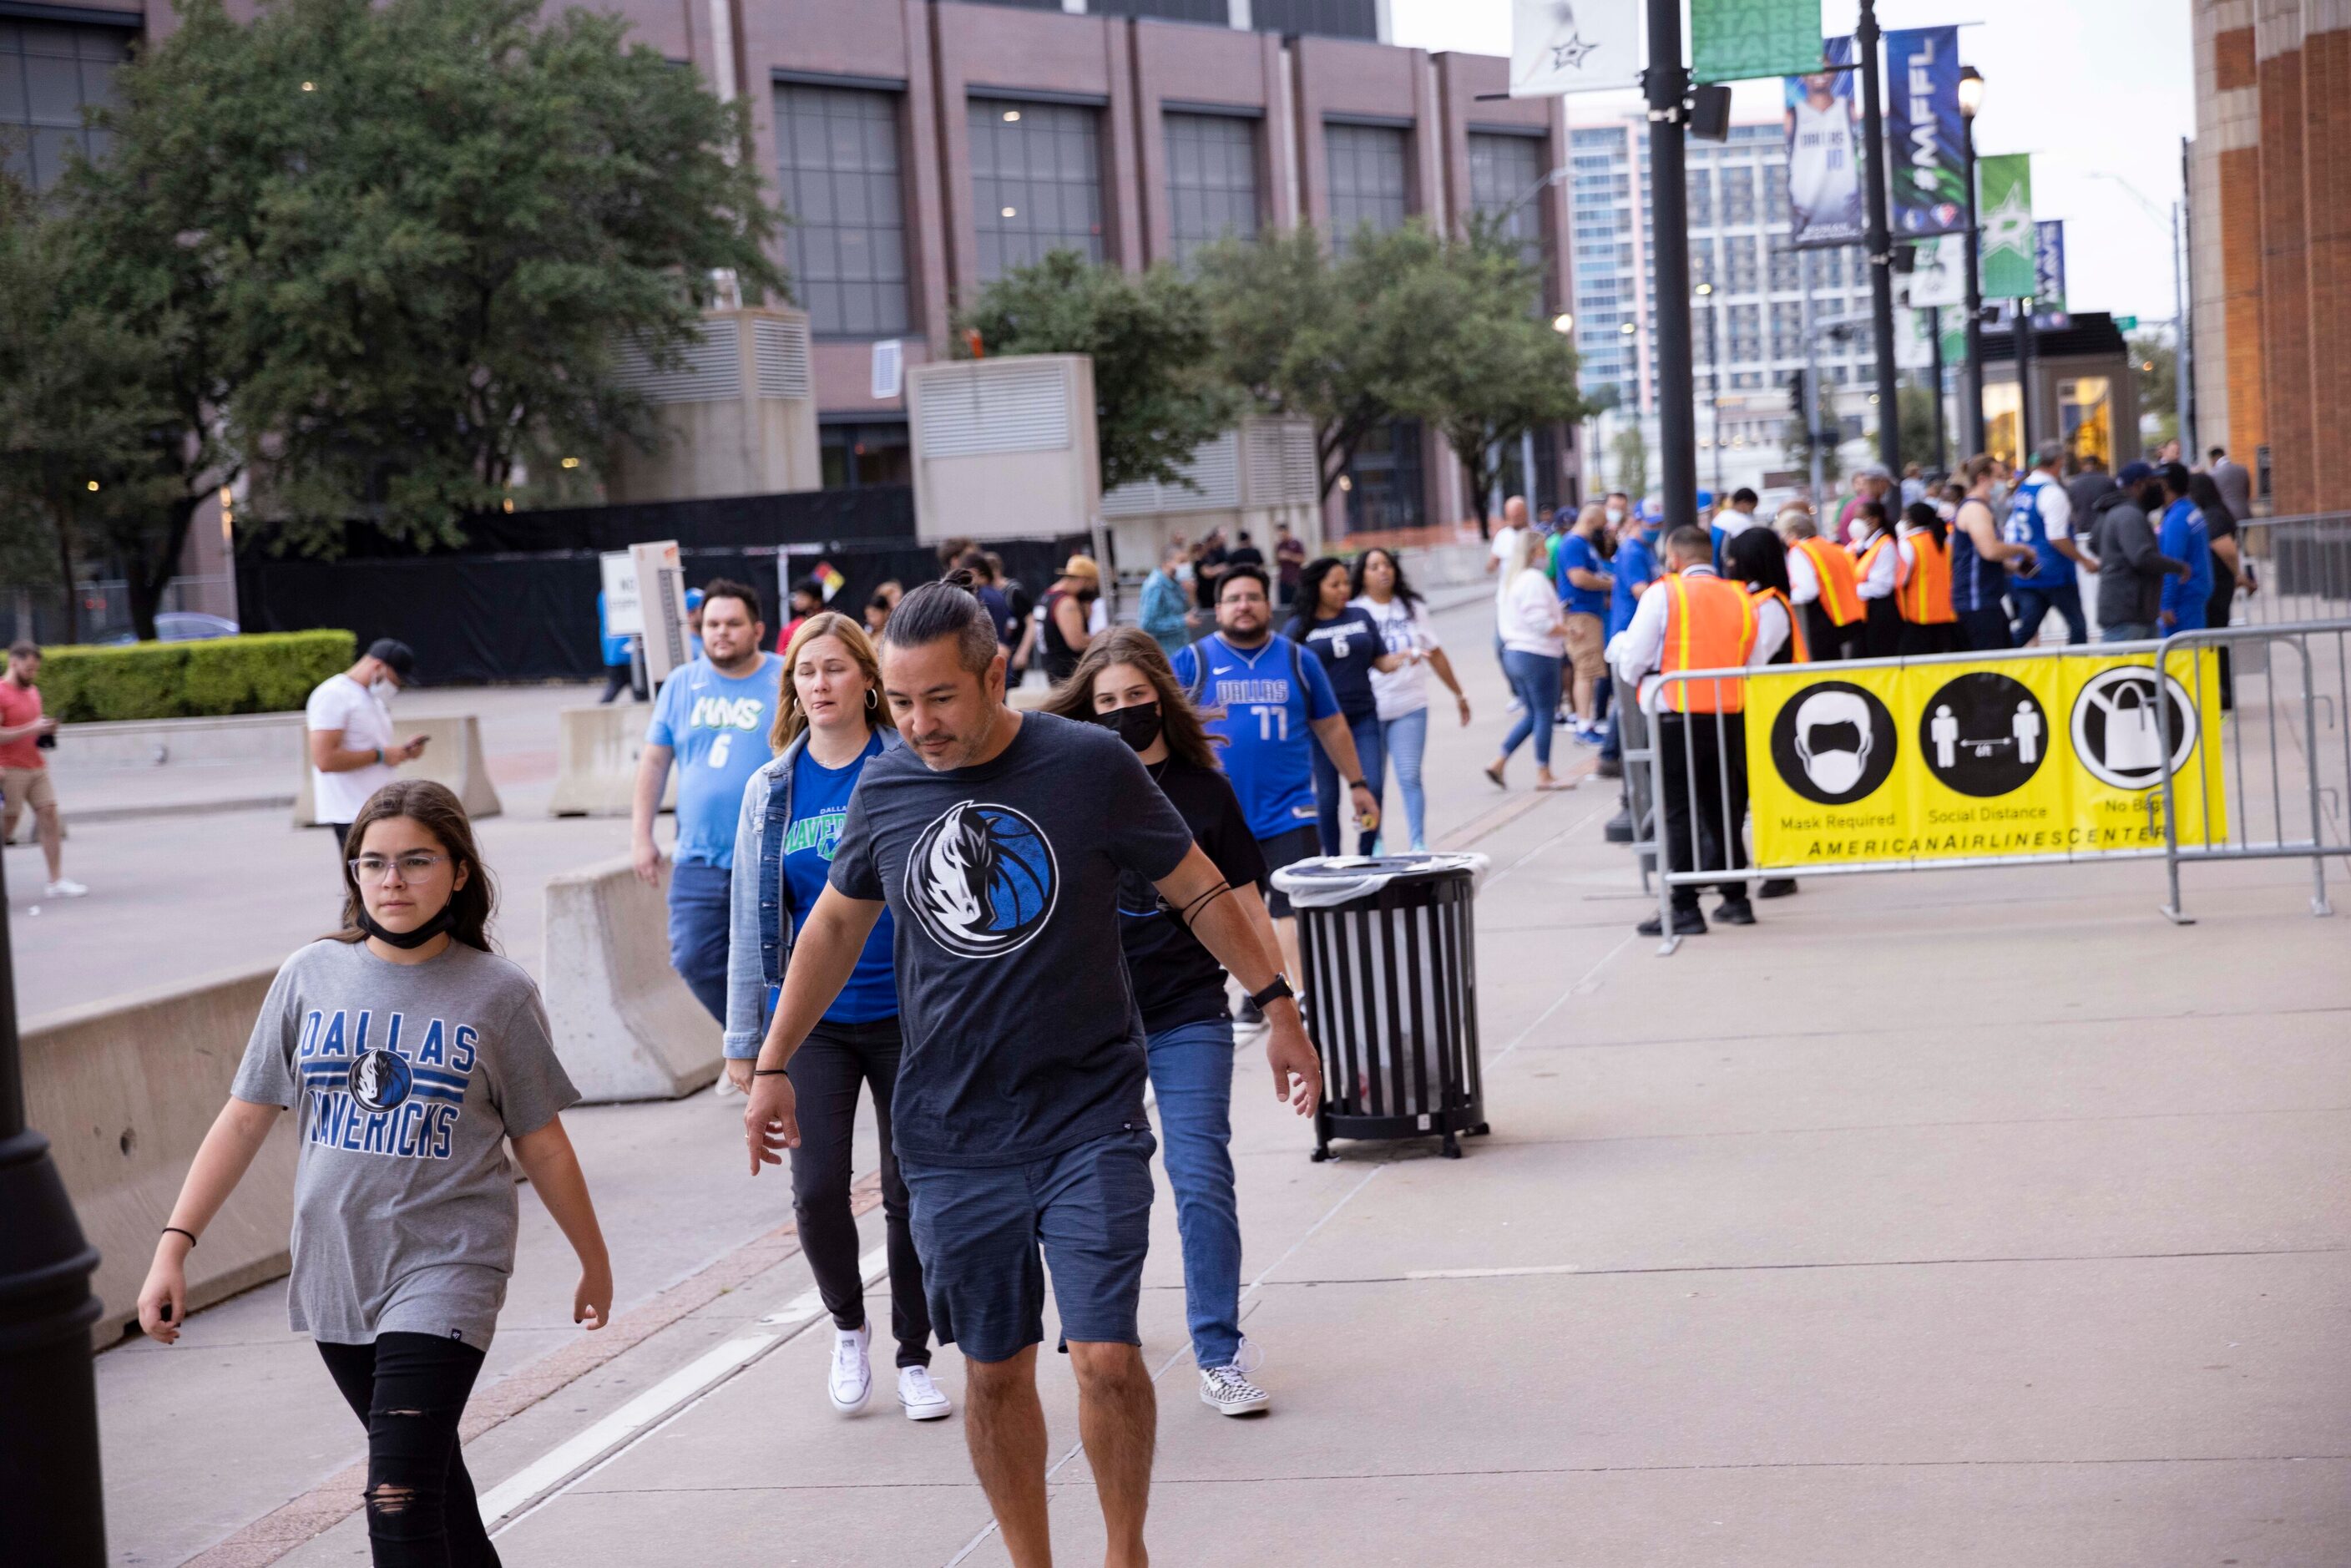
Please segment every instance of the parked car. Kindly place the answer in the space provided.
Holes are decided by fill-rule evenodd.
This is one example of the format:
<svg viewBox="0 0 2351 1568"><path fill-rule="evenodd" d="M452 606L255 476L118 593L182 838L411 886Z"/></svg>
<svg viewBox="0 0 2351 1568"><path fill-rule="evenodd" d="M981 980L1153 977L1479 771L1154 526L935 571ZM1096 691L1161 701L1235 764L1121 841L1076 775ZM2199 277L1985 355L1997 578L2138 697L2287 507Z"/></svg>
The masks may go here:
<svg viewBox="0 0 2351 1568"><path fill-rule="evenodd" d="M240 627L236 622L213 614L198 612L162 612L156 616L156 641L166 643L203 641L239 634ZM110 645L129 644L138 641L132 632L126 632L106 640Z"/></svg>

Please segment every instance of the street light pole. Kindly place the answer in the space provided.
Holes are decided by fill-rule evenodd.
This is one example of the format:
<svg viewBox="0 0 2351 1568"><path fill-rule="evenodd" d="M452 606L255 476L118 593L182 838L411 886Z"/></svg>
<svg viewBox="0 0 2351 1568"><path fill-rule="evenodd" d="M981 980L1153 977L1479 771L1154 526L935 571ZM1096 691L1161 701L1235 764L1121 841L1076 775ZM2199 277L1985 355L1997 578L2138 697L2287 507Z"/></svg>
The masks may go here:
<svg viewBox="0 0 2351 1568"><path fill-rule="evenodd" d="M27 1127L7 920L5 868L0 868L0 1503L11 1523L10 1561L78 1568L99 1568L107 1563L97 1416L89 1333L102 1309L88 1285L99 1256L86 1241L45 1137Z"/></svg>
<svg viewBox="0 0 2351 1568"><path fill-rule="evenodd" d="M1704 299L1709 377L1709 438L1711 454L1711 486L1719 503L1722 487L1719 424L1719 374L1714 286L1710 281L1698 285L1697 292Z"/></svg>
<svg viewBox="0 0 2351 1568"><path fill-rule="evenodd" d="M1940 325L1940 307L1930 307L1928 313L1930 342L1933 431L1933 468L1939 473L1949 473L1944 396L1944 362Z"/></svg>
<svg viewBox="0 0 2351 1568"><path fill-rule="evenodd" d="M1980 287L1980 235L1977 185L1977 158L1973 125L1984 86L1980 74L1971 66L1962 68L1959 95L1962 113L1962 139L1966 212L1964 258L1965 361L1962 370L1960 435L1963 455L1970 456L1984 452L1982 300Z"/></svg>
<svg viewBox="0 0 2351 1568"><path fill-rule="evenodd" d="M1649 65L1644 75L1649 137L1656 310L1657 392L1664 521L1667 530L1697 524L1697 483L1685 144L1685 127L1688 74L1682 59L1681 0L1647 0Z"/></svg>
<svg viewBox="0 0 2351 1568"><path fill-rule="evenodd" d="M1893 248L1889 228L1879 50L1882 33L1875 14L1875 0L1862 0L1855 44L1860 55L1865 101L1865 167L1867 183L1865 246L1871 275L1873 334L1876 360L1876 382L1879 410L1879 460L1890 474L1899 474L1901 465L1892 276Z"/></svg>

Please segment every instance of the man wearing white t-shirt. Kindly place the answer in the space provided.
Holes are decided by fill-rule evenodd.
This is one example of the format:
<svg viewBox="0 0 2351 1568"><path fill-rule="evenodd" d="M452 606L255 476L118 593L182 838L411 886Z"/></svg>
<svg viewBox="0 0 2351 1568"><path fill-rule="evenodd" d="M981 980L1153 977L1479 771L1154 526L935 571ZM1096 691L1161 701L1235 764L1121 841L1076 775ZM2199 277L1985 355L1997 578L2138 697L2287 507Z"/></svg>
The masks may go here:
<svg viewBox="0 0 2351 1568"><path fill-rule="evenodd" d="M1505 500L1502 511L1502 526L1494 532L1485 570L1488 574L1499 577L1496 597L1497 625L1494 639L1494 650L1498 664L1502 664L1503 647L1502 625L1507 617L1506 603L1509 595L1510 573L1504 568L1519 535L1527 526L1528 515L1524 497L1513 496Z"/></svg>
<svg viewBox="0 0 2351 1568"><path fill-rule="evenodd" d="M389 638L377 640L350 670L330 677L313 691L306 706L306 725L312 768L316 820L333 831L338 862L343 859L346 830L368 800L378 789L394 780L396 765L419 756L427 743L422 734L396 743L386 698L412 681L414 655L405 643Z"/></svg>

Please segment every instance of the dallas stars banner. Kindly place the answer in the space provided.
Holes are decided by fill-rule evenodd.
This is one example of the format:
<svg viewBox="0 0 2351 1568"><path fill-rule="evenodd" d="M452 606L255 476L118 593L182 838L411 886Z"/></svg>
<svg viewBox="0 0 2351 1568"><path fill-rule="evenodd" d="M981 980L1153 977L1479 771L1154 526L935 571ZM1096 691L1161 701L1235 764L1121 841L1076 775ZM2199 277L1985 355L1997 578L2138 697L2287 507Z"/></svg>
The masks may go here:
<svg viewBox="0 0 2351 1568"><path fill-rule="evenodd" d="M1817 65L1821 24L1821 0L1690 0L1692 72L1698 82L1717 83L1779 76L1810 70Z"/></svg>
<svg viewBox="0 0 2351 1568"><path fill-rule="evenodd" d="M1947 234L1964 227L1963 124L1959 104L1959 68L1958 28L1947 27L1889 30L1886 35L1887 98L1885 124L1889 149L1891 221L1896 235Z"/></svg>
<svg viewBox="0 0 2351 1568"><path fill-rule="evenodd" d="M2022 153L1979 158L1980 215L1983 229L1981 243L1981 293L1989 298L2010 299L2029 297L2036 287L2037 234L2032 213L2031 155Z"/></svg>
<svg viewBox="0 0 2351 1568"><path fill-rule="evenodd" d="M1642 69L1640 0L1514 0L1510 95L1517 98L1557 96L1574 92L1637 88Z"/></svg>

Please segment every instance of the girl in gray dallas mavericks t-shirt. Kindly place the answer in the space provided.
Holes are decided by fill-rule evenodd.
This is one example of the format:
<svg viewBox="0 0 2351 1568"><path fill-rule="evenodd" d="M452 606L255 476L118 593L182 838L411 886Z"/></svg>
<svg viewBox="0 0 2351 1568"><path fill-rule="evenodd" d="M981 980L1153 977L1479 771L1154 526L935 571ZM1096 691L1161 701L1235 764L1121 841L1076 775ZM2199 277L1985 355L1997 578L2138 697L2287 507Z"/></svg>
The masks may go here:
<svg viewBox="0 0 2351 1568"><path fill-rule="evenodd" d="M515 1257L518 1207L502 1140L538 1130L580 1097L557 1059L537 988L516 964L455 942L423 964L390 964L359 944L322 939L295 953L278 972L230 1092L245 1102L297 1108L299 1133L289 1304L290 1326L325 1343L367 1344L386 1332L418 1333L487 1349Z"/></svg>

